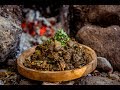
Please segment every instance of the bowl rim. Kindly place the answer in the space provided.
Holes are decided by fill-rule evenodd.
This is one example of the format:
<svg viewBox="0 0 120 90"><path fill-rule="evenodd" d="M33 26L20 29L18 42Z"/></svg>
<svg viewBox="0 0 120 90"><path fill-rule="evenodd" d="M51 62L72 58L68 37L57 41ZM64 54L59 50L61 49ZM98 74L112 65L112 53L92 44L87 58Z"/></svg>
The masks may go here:
<svg viewBox="0 0 120 90"><path fill-rule="evenodd" d="M79 44L79 45L84 47L90 50L93 54L91 54L95 56L93 57L96 57L96 58L93 58L92 61L89 62L85 65L79 68L69 69L71 70L58 71L45 71L34 69L28 68L23 65L23 61L22 64L20 61L22 60L19 60L24 53L29 50L36 47L37 46L34 46L26 50L18 57L17 62L17 66L18 66L25 69L25 70L34 72L43 73L48 73L46 74L51 73L61 73L70 72L75 70L79 70L86 67L87 66L93 63L93 62L97 60L97 57L97 56L94 50L91 48L85 45L81 44ZM96 60L95 60L95 59L96 59Z"/></svg>

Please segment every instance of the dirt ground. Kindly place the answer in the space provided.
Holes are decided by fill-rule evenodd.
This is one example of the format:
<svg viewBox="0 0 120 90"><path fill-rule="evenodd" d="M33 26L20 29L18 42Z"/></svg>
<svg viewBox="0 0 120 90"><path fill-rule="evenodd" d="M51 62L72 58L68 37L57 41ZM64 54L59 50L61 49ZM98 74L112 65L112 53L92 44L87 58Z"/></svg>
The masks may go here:
<svg viewBox="0 0 120 90"><path fill-rule="evenodd" d="M15 61L13 66L1 67L0 70L0 85L120 85L120 72L114 71L113 73L114 75L115 76L110 78L107 73L103 72L101 73L97 71L92 72L92 73L87 75L87 76L76 79L71 81L61 82L52 83L50 82L37 81L31 80L27 78L26 78L19 74L16 68L16 63Z"/></svg>

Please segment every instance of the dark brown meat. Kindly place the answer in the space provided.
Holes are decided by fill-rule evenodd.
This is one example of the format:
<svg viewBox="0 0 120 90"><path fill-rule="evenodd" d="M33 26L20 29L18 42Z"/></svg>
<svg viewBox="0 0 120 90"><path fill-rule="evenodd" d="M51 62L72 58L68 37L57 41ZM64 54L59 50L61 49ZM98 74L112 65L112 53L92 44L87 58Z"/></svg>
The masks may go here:
<svg viewBox="0 0 120 90"><path fill-rule="evenodd" d="M56 41L53 39L52 39L48 41L43 43L43 44L37 46L35 51L31 57L30 58L31 60L26 59L26 62L24 64L26 67L39 70L48 71L60 71L69 70L82 67L83 66L89 62L87 62L88 56L86 56L87 54L85 56L84 52L85 52L83 48L81 47L80 47L79 43L78 43L75 41L69 40L71 41L67 42L67 45L63 47L64 46L61 46L60 42Z"/></svg>

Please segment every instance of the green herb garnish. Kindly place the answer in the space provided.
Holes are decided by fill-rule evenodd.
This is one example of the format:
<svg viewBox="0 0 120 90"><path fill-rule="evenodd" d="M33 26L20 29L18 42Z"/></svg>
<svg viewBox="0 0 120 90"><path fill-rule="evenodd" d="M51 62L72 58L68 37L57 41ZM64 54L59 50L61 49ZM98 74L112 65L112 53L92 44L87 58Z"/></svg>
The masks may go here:
<svg viewBox="0 0 120 90"><path fill-rule="evenodd" d="M56 33L54 37L55 39L56 40L62 43L60 44L63 46L67 45L66 44L66 42L68 42L70 38L68 36L66 33L66 31L65 33L63 29L59 29Z"/></svg>

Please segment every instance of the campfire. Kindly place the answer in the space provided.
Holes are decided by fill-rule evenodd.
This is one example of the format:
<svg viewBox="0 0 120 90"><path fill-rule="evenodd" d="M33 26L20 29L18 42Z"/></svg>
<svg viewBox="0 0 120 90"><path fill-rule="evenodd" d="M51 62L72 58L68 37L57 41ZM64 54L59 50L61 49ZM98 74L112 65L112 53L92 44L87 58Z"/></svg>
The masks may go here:
<svg viewBox="0 0 120 90"><path fill-rule="evenodd" d="M23 32L28 34L32 36L34 38L41 37L50 38L54 36L56 28L55 30L55 27L56 19L52 18L48 18L48 19L42 16L41 16L39 11L35 11L31 9L27 12L29 13L26 13L24 20L22 22L21 26L23 30ZM40 44L37 40L36 43Z"/></svg>

